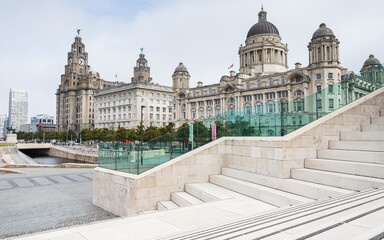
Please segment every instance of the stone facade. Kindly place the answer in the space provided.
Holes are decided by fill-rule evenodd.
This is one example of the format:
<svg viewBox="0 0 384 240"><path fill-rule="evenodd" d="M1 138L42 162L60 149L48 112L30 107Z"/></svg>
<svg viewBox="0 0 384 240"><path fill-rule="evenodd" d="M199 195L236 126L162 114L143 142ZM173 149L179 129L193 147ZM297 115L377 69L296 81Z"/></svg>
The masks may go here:
<svg viewBox="0 0 384 240"><path fill-rule="evenodd" d="M62 131L70 129L78 132L82 129L89 128L94 128L94 117L95 113L93 96L96 90L118 85L118 82L108 82L100 78L99 73L93 71L88 63L88 54L85 50L85 46L82 42L80 35L76 35L75 41L72 45L71 50L68 54L67 63L65 66L65 73L61 77L61 83L56 93L56 121L58 130Z"/></svg>
<svg viewBox="0 0 384 240"><path fill-rule="evenodd" d="M95 96L95 116L96 128L103 128L118 129L118 127L133 128L140 125L141 117L141 113L143 116L143 126L155 126L162 127L175 120L175 105L176 95L174 89L171 87L154 84L150 75L150 68L144 54L140 53L139 58L134 69L134 76L130 83L96 91ZM145 108L140 107L145 105Z"/></svg>
<svg viewBox="0 0 384 240"><path fill-rule="evenodd" d="M131 83L115 88L98 91L96 95L97 100L95 121L98 128L104 127L117 129L119 127L133 128L139 125L141 116L141 106L145 106L143 113L143 125L148 126L163 126L170 122L175 122L177 127L186 122L190 123L194 121L225 115L229 112L236 110L244 110L251 113L279 113L283 111L287 113L295 112L300 113L316 112L317 105L320 116L344 105L343 99L339 98L341 89L338 83L344 80L349 80L356 75L340 65L339 54L339 42L332 30L322 23L314 33L308 45L309 66L303 67L300 63L296 63L294 69L289 70L287 60L288 49L287 44L281 43L282 39L278 30L273 24L267 21L267 12L262 9L259 13L259 20L249 31L244 45L240 46L239 51L240 67L238 72L231 71L229 76L222 76L219 83L209 85L205 85L200 81L196 87L190 87L189 83L191 76L186 67L181 63L176 68L172 76L172 87L163 86L153 83L150 74L150 69L143 53L141 53L134 69L134 76ZM330 88L329 93L325 94L319 102L306 100L306 97L326 88ZM368 93L361 88L354 88L352 95L357 93L359 97ZM373 65L368 65L362 68L362 74ZM155 96L166 96L164 106L164 100ZM362 85L371 84L362 79ZM337 84L337 88L333 89L333 84ZM280 135L278 132L272 135ZM287 121L296 121L292 119Z"/></svg>

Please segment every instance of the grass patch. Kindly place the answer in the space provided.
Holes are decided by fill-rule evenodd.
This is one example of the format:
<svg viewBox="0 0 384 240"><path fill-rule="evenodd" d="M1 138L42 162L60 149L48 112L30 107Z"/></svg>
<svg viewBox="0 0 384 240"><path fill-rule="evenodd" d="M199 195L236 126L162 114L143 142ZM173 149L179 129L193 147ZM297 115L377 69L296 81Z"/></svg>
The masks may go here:
<svg viewBox="0 0 384 240"><path fill-rule="evenodd" d="M9 146L15 146L15 143L0 143L0 147Z"/></svg>

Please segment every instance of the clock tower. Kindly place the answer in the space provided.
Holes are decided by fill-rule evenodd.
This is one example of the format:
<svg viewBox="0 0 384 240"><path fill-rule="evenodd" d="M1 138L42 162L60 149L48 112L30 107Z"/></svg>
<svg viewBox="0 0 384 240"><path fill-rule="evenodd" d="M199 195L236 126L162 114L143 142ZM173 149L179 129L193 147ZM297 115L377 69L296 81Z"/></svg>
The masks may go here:
<svg viewBox="0 0 384 240"><path fill-rule="evenodd" d="M67 55L67 63L65 66L65 73L61 77L61 83L56 93L57 102L56 105L56 120L58 131L65 131L70 129L78 133L81 129L94 128L94 101L93 96L96 90L106 88L117 85L117 82L108 82L101 79L98 73L92 70L88 63L88 53L85 52L85 47L79 34L80 30L78 30L78 34L71 46L71 50Z"/></svg>
<svg viewBox="0 0 384 240"><path fill-rule="evenodd" d="M148 66L148 62L145 58L145 56L142 51L139 56L139 58L136 62L136 66L134 68L134 76L131 80L132 83L149 83L153 80L152 79L150 76L150 67Z"/></svg>

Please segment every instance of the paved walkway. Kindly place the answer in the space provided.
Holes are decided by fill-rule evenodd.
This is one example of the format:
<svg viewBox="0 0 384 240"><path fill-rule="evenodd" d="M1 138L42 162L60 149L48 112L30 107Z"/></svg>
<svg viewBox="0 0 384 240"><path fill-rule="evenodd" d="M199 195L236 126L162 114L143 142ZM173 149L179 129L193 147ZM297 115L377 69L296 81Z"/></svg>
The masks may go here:
<svg viewBox="0 0 384 240"><path fill-rule="evenodd" d="M276 208L268 204L245 197L241 198L236 198L186 207L141 215L133 217L115 219L98 223L87 224L82 226L73 227L24 237L19 240L65 240L69 239L82 240L135 240L154 239L176 233L180 233L189 230L223 223L244 217L272 210Z"/></svg>
<svg viewBox="0 0 384 240"><path fill-rule="evenodd" d="M92 169L62 168L25 168L20 169L28 174L20 174L0 173L0 238L4 238L11 237L54 229L97 221L108 219L115 218L116 216L97 207L92 204Z"/></svg>

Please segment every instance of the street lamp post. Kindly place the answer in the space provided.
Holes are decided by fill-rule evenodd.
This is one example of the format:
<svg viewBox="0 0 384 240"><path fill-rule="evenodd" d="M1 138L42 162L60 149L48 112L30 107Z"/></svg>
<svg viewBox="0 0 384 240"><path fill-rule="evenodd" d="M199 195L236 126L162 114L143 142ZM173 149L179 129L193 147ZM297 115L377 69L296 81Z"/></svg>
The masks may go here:
<svg viewBox="0 0 384 240"><path fill-rule="evenodd" d="M67 146L68 138L69 124L68 126L67 124L67 129L66 140L66 144Z"/></svg>
<svg viewBox="0 0 384 240"><path fill-rule="evenodd" d="M141 114L140 131L141 136L140 149L141 156L140 159L141 165L143 165L143 109L147 106L141 106ZM137 174L141 173L139 171L139 160L138 158L138 163Z"/></svg>

